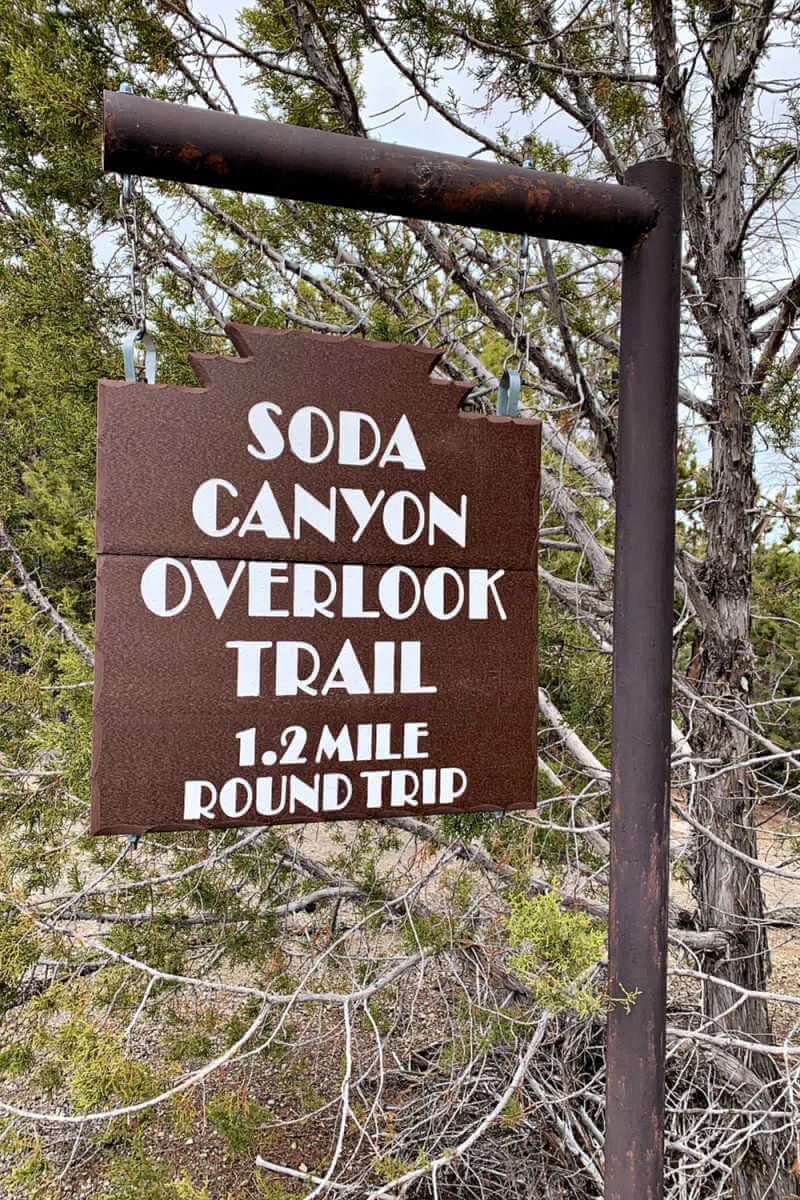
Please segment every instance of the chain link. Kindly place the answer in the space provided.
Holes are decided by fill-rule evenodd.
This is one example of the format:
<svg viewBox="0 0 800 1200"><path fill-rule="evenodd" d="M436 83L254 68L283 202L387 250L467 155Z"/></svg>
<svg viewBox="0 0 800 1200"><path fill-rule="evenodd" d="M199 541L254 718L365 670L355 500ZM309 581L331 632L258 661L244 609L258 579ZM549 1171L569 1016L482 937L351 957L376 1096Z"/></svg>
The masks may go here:
<svg viewBox="0 0 800 1200"><path fill-rule="evenodd" d="M131 326L142 337L147 331L146 319L147 301L145 278L140 261L140 251L141 243L138 216L138 205L131 176L123 176L120 197L120 214L125 236L130 265L129 286L129 298Z"/></svg>
<svg viewBox="0 0 800 1200"><path fill-rule="evenodd" d="M121 188L119 205L121 221L124 230L130 266L129 289L131 328L135 330L139 338L143 338L147 331L146 320L147 299L145 277L139 260L140 242L137 199L134 189L134 181L130 175L123 175L121 179ZM130 83L125 82L120 85L121 92L133 94L134 90Z"/></svg>

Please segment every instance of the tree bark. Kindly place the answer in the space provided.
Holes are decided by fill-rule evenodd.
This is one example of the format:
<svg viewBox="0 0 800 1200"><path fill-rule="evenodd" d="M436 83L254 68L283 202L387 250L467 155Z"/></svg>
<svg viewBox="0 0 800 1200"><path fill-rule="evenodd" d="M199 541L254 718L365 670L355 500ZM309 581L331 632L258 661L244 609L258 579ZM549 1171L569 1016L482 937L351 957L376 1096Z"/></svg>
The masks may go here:
<svg viewBox="0 0 800 1200"><path fill-rule="evenodd" d="M698 274L705 311L701 324L708 348L715 420L708 423L711 451L709 500L704 515L707 544L701 584L716 619L702 628L696 665L698 689L738 720L739 728L704 710L695 724L693 745L702 763L694 792L694 815L719 841L700 835L696 840L696 860L693 884L701 928L722 928L730 936L731 951L721 959L705 954L705 966L717 977L754 992L764 991L770 968L760 871L735 852L758 859L755 817L757 794L745 763L749 753L749 694L754 665L750 641L753 507L756 495L752 426L747 406L753 371L748 322L745 268L739 236L745 211L745 177L752 111L752 73L743 54L741 16L731 3L713 5L709 15L708 44L709 69L717 84L712 93L712 181L707 200L707 230L700 230L694 213L688 223L690 235L703 241L693 247L703 261ZM719 1029L762 1041L771 1041L771 1018L766 1001L715 983L704 987L704 1010ZM797 1181L780 1159L777 1144L771 1162L768 1147L735 1169L731 1182L734 1200L797 1195ZM755 1054L747 1065L768 1083L777 1078L772 1061Z"/></svg>

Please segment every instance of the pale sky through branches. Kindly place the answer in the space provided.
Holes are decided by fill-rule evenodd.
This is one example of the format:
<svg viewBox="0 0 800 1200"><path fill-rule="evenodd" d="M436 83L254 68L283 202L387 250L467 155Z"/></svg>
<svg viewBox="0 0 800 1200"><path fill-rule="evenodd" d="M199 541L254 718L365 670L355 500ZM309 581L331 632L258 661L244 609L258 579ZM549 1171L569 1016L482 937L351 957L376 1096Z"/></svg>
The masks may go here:
<svg viewBox="0 0 800 1200"><path fill-rule="evenodd" d="M413 88L379 52L366 55L360 82L366 96L363 108L369 133L383 141L462 155L486 151L413 96ZM582 133L562 112L540 104L532 114L517 114L503 97L494 97L490 104L474 88L466 73L455 66L441 76L435 95L446 102L450 91L459 97L470 124L495 138L501 129L518 141L531 131L561 147L576 150L576 174L583 175L581 145ZM771 493L797 482L797 464L773 448L765 448L756 433L756 454L761 487ZM241 113L255 116L254 90L241 77L239 63L222 58L217 65ZM248 5L240 0L214 0L197 8L211 24L237 37L239 12ZM799 257L794 213L786 212L786 235L779 246L768 242L763 270L766 292L770 287L770 266L776 252L788 261ZM768 60L770 84L791 79L796 73L796 50L785 46L773 46ZM779 112L781 102L770 89L761 93L759 100L763 121L769 126L786 115ZM708 456L703 435L696 440L698 456L702 463ZM691 386L700 395L706 386L700 377L691 379ZM684 361L683 371L694 370L693 364ZM759 277L758 268L750 274L755 281Z"/></svg>

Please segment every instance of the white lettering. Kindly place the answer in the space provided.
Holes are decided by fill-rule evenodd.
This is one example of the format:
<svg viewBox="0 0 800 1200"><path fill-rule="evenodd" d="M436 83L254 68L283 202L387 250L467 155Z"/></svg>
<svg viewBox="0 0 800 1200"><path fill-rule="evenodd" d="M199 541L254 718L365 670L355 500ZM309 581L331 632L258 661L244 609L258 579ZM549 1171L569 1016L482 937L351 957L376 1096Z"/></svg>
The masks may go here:
<svg viewBox="0 0 800 1200"><path fill-rule="evenodd" d="M271 648L273 643L269 641L230 641L225 643L226 648L236 649L237 653L236 678L236 697L247 696L261 696L261 650Z"/></svg>
<svg viewBox="0 0 800 1200"><path fill-rule="evenodd" d="M401 491L392 494L386 501L383 511L382 518L385 531L394 543L398 545L409 545L420 537L425 525L425 509L419 498L411 492ZM415 529L406 535L407 509L409 505L416 507L417 517L417 524Z"/></svg>
<svg viewBox="0 0 800 1200"><path fill-rule="evenodd" d="M237 818L245 815L252 805L252 789L247 780L238 777L228 780L219 790L219 804L223 812L230 818ZM240 788L244 794L241 807L237 804Z"/></svg>
<svg viewBox="0 0 800 1200"><path fill-rule="evenodd" d="M403 727L403 748L402 755L403 759L425 758L429 757L428 752L420 750L419 745L420 738L429 736L428 722L406 722Z"/></svg>
<svg viewBox="0 0 800 1200"><path fill-rule="evenodd" d="M223 537L233 532L239 524L239 518L234 516L224 528L218 526L218 493L222 489L235 498L239 497L237 489L228 480L212 478L199 485L193 497L192 512L195 523L202 532L211 537Z"/></svg>
<svg viewBox="0 0 800 1200"><path fill-rule="evenodd" d="M407 417L403 415L398 422L379 461L379 465L382 469L388 462L398 462L407 470L425 470L425 465L410 424Z"/></svg>
<svg viewBox="0 0 800 1200"><path fill-rule="evenodd" d="M184 820L198 820L202 817L212 818L217 799L217 790L211 782L202 780L187 780L184 785ZM209 799L204 804L203 795L206 791L209 795Z"/></svg>
<svg viewBox="0 0 800 1200"><path fill-rule="evenodd" d="M381 439L379 427L372 417L364 413L358 412L342 411L339 415L339 461L340 465L357 466L369 465L376 457L380 448ZM373 449L365 456L361 455L362 437L362 427L365 423L371 429L373 440Z"/></svg>
<svg viewBox="0 0 800 1200"><path fill-rule="evenodd" d="M467 783L467 777L465 772L459 768L441 768L440 779L439 801L443 804L451 804L462 795L466 789Z"/></svg>
<svg viewBox="0 0 800 1200"><path fill-rule="evenodd" d="M295 484L294 493L294 525L293 534L295 541L302 537L301 522L304 521L332 543L336 540L336 488L330 487L328 506L316 498L299 484Z"/></svg>
<svg viewBox="0 0 800 1200"><path fill-rule="evenodd" d="M399 565L390 568L382 575L378 589L379 602L385 614L395 620L404 620L411 616L416 610L419 604L422 590L415 572L409 567ZM409 580L412 587L413 599L407 609L402 610L400 606L400 583L402 576Z"/></svg>
<svg viewBox="0 0 800 1200"><path fill-rule="evenodd" d="M189 602L192 592L191 577L188 570L180 561L170 558L159 558L150 563L143 572L140 583L140 591L144 602L149 611L160 617L172 617L182 612ZM169 566L177 570L183 583L183 595L177 603L169 608L167 595L168 587L167 573Z"/></svg>
<svg viewBox="0 0 800 1200"><path fill-rule="evenodd" d="M272 403L264 401L256 404L251 407L248 414L248 423L259 444L259 449L249 443L247 448L249 453L258 460L265 461L275 459L282 454L284 447L284 439L276 424L272 420L270 413L282 416L282 408Z"/></svg>
<svg viewBox="0 0 800 1200"><path fill-rule="evenodd" d="M363 489L341 488L340 492L347 506L357 522L357 529L352 539L354 543L358 541L378 508L385 495L384 489L378 492L374 501L370 503Z"/></svg>
<svg viewBox="0 0 800 1200"><path fill-rule="evenodd" d="M331 619L336 615L329 607L337 592L337 582L334 573L327 567L316 564L295 564L294 571L293 615L301 617L313 617L317 612ZM327 596L322 599L316 597L316 581L319 576L327 580L329 587Z"/></svg>
<svg viewBox="0 0 800 1200"><path fill-rule="evenodd" d="M333 689L343 689L348 695L361 694L369 694L370 688L349 638L343 645L327 678L320 691L320 695L326 695Z"/></svg>
<svg viewBox="0 0 800 1200"><path fill-rule="evenodd" d="M239 538L252 531L263 532L267 538L289 539L291 535L280 511L271 486L268 481L264 481L244 520L238 534Z"/></svg>
<svg viewBox="0 0 800 1200"><path fill-rule="evenodd" d="M363 606L363 585L364 571L363 566L355 565L344 565L341 569L341 614L343 618L377 618L381 614L376 610L365 610Z"/></svg>
<svg viewBox="0 0 800 1200"><path fill-rule="evenodd" d="M327 724L323 728L319 741L315 758L316 763L321 762L323 756L330 760L334 758L342 762L349 762L354 761L353 747L348 726L344 725L335 738Z"/></svg>
<svg viewBox="0 0 800 1200"><path fill-rule="evenodd" d="M277 642L276 649L275 682L275 695L295 696L300 692L310 695L316 695L317 691L311 685L316 678L320 668L320 660L316 649L306 642ZM302 654L308 655L312 663L310 674L300 675L300 658Z"/></svg>
<svg viewBox="0 0 800 1200"><path fill-rule="evenodd" d="M191 560L192 567L204 593L215 616L219 620L223 614L238 582L245 568L245 563L241 561L236 564L230 583L226 583L219 563L214 560ZM250 582L252 586L252 574Z"/></svg>
<svg viewBox="0 0 800 1200"><path fill-rule="evenodd" d="M419 789L419 780L415 772L408 770L392 771L391 777L390 796L390 806L395 807L404 807L409 806L416 807L418 802L415 798Z"/></svg>
<svg viewBox="0 0 800 1200"><path fill-rule="evenodd" d="M347 806L352 796L353 786L349 778L343 775L332 774L323 776L322 781L322 810L326 812L333 812L340 811ZM344 795L339 797L340 788L344 791Z"/></svg>
<svg viewBox="0 0 800 1200"><path fill-rule="evenodd" d="M468 573L469 593L469 600L468 613L469 619L488 619L488 597L490 592L501 620L507 620L506 613L497 591L497 582L506 573L502 569L489 576L489 572L484 569L470 569Z"/></svg>
<svg viewBox="0 0 800 1200"><path fill-rule="evenodd" d="M269 777L259 777L256 781L256 810L260 815L271 816L277 815L284 809L286 798L285 778L281 780L280 794L273 805L273 779Z"/></svg>
<svg viewBox="0 0 800 1200"><path fill-rule="evenodd" d="M400 669L401 693L436 693L438 688L434 685L423 685L421 681L421 642L401 642Z"/></svg>
<svg viewBox="0 0 800 1200"><path fill-rule="evenodd" d="M429 496L428 525L428 545L433 546L436 540L435 534L437 529L446 534L450 539L463 548L466 544L467 495L461 494L460 509L456 511L434 493L430 491Z"/></svg>
<svg viewBox="0 0 800 1200"><path fill-rule="evenodd" d="M317 463L327 458L333 448L335 437L333 425L326 413L314 406L306 406L297 410L290 420L288 430L289 444L296 457L308 464ZM317 416L324 426L326 439L324 448L315 454L312 451L312 416Z"/></svg>
<svg viewBox="0 0 800 1200"><path fill-rule="evenodd" d="M360 777L366 780L367 784L367 789L366 808L382 808L382 801L383 781L392 774L390 771L366 771L360 773Z"/></svg>
<svg viewBox="0 0 800 1200"><path fill-rule="evenodd" d="M283 562L254 562L249 564L248 581L248 617L282 617L291 615L289 609L273 609L272 589L275 585L288 584L289 576L285 573L289 564Z"/></svg>
<svg viewBox="0 0 800 1200"><path fill-rule="evenodd" d="M464 602L464 585L458 572L448 567L441 567L433 570L427 578L424 587L424 596L427 609L437 620L450 620L460 612ZM448 611L445 606L445 584L448 579L453 581L456 594L455 601Z"/></svg>

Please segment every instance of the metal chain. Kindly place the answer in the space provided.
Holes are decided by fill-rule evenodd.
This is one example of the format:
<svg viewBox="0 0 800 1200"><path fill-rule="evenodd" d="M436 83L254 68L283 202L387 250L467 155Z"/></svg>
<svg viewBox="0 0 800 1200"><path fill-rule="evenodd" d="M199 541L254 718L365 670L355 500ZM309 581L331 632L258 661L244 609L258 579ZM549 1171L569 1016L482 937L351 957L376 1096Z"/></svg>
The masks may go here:
<svg viewBox="0 0 800 1200"><path fill-rule="evenodd" d="M530 265L530 236L526 233L521 235L518 250L516 288L512 321L513 349L513 357L520 372L527 368L529 353L529 336L525 331L525 320L524 303ZM529 158L523 161L523 168L531 168L533 164Z"/></svg>
<svg viewBox="0 0 800 1200"><path fill-rule="evenodd" d="M506 359L503 372L498 389L497 410L498 415L517 416L522 377L528 367L529 355L529 335L525 330L525 318L524 305L529 269L530 238L527 233L520 236L517 258L516 281L511 330L513 342L513 347ZM526 159L522 165L527 168L532 166L531 160ZM509 365L512 361L515 365L512 370Z"/></svg>
<svg viewBox="0 0 800 1200"><path fill-rule="evenodd" d="M154 340L147 329L147 304L146 277L140 262L140 236L137 199L134 193L134 181L130 175L122 175L119 208L130 264L130 304L131 326L123 341L123 358L125 379L129 382L141 381L153 384L156 379L156 353ZM136 359L136 346L144 352L144 361L137 368ZM121 90L129 93L134 91L129 84L121 84Z"/></svg>
<svg viewBox="0 0 800 1200"><path fill-rule="evenodd" d="M145 278L140 262L140 235L137 206L132 177L126 175L122 177L122 184L120 196L120 214L125 236L130 265L129 294L131 325L141 337L147 332L146 316L147 300Z"/></svg>
<svg viewBox="0 0 800 1200"><path fill-rule="evenodd" d="M527 367L529 352L529 335L525 330L525 318L524 303L530 265L529 252L529 235L523 234L520 240L517 268L517 292L515 300L514 325L514 350L521 371Z"/></svg>

